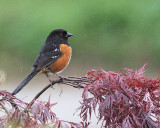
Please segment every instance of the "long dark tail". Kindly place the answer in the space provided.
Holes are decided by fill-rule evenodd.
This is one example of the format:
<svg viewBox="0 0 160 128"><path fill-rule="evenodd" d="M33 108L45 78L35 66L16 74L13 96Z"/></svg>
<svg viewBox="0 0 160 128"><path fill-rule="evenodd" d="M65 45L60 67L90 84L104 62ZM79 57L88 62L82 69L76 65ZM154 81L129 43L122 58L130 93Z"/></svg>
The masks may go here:
<svg viewBox="0 0 160 128"><path fill-rule="evenodd" d="M12 93L12 95L16 95L27 83L39 72L34 72L36 71L32 72L22 81L22 82Z"/></svg>

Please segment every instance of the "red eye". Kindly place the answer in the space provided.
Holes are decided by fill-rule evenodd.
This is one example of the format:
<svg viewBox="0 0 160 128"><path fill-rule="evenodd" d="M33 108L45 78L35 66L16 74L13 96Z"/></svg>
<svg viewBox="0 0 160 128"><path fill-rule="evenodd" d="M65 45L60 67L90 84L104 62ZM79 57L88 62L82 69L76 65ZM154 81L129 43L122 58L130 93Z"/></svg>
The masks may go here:
<svg viewBox="0 0 160 128"><path fill-rule="evenodd" d="M60 36L63 36L63 33L60 33Z"/></svg>

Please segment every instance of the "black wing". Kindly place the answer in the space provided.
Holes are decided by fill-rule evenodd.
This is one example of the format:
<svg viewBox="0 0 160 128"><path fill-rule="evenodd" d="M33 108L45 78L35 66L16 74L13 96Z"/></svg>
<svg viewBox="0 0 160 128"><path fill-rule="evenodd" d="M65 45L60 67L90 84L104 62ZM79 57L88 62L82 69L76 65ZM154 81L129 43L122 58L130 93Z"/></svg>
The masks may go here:
<svg viewBox="0 0 160 128"><path fill-rule="evenodd" d="M58 46L54 45L55 44L47 45L45 44L42 49L39 55L35 60L34 64L33 65L33 70L38 71L39 71L43 68L48 66L53 62L57 60L62 54L59 49ZM49 47L46 47L47 46Z"/></svg>

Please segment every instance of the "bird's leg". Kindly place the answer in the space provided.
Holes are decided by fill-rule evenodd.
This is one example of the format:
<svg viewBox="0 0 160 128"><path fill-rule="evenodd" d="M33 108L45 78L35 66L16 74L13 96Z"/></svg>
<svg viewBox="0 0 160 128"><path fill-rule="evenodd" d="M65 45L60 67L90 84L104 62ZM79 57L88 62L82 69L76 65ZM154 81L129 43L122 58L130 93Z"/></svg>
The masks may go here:
<svg viewBox="0 0 160 128"><path fill-rule="evenodd" d="M59 79L63 80L64 77L63 76L58 74L57 72L56 75L57 75ZM63 91L62 87L60 86L59 86L61 89L59 96L61 96L61 95Z"/></svg>
<svg viewBox="0 0 160 128"><path fill-rule="evenodd" d="M45 73L47 77L50 82L51 86L52 85L52 81L47 73Z"/></svg>

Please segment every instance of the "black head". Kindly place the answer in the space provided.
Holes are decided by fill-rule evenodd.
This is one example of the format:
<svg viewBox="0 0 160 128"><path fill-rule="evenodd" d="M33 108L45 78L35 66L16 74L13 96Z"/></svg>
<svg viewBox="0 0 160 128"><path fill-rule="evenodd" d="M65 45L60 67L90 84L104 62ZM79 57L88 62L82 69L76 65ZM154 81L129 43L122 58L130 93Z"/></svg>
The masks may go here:
<svg viewBox="0 0 160 128"><path fill-rule="evenodd" d="M49 35L47 39L47 43L49 40L49 42L62 43L68 43L68 37L72 36L74 35L70 33L63 29L55 29L57 30L53 30Z"/></svg>

